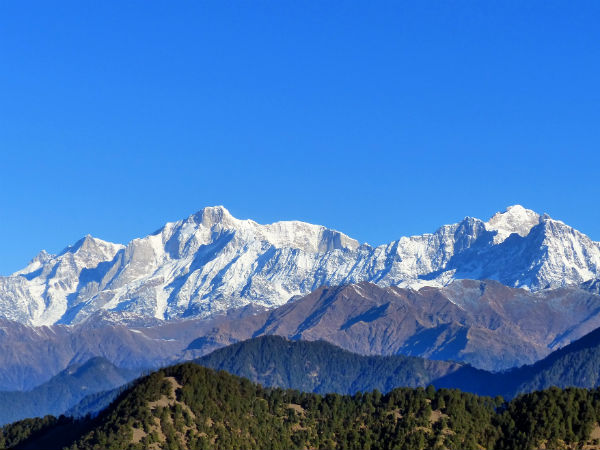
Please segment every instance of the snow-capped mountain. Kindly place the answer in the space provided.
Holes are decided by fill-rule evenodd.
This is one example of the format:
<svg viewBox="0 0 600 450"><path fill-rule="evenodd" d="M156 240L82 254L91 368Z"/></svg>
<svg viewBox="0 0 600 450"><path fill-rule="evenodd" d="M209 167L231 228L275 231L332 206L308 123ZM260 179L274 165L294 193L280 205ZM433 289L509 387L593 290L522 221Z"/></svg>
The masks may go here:
<svg viewBox="0 0 600 450"><path fill-rule="evenodd" d="M600 244L561 222L518 206L513 206L486 222L468 217L456 224L443 226L434 233L402 238L389 244L376 247L360 243L340 232L303 222L291 221L262 225L250 220L235 219L224 207L208 207L184 220L168 224L153 234L130 242L125 246L106 242L88 236L56 256L42 252L24 269L8 277L0 277L0 316L24 323L39 325L58 323L70 324L80 322L101 309L164 319L187 317L206 317L249 304L272 307L284 304L294 297L304 295L323 285L334 285L368 281L384 286L397 285L417 287L423 285L444 285L456 278L493 279L508 285L535 290L544 288L580 284L600 276Z"/></svg>

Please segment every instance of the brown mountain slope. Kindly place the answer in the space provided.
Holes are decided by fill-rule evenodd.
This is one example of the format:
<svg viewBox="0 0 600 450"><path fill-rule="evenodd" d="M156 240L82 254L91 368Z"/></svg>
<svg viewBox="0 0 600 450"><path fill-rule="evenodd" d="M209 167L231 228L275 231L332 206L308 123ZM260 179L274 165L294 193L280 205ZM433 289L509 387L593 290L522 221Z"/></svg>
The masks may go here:
<svg viewBox="0 0 600 450"><path fill-rule="evenodd" d="M157 367L202 356L217 348L256 336L274 334L293 339L325 340L351 351L363 354L403 354L438 359L464 361L483 369L496 370L534 362L600 326L600 295L582 289L563 288L532 293L521 289L510 288L493 281L459 280L443 288L402 289L395 287L382 288L369 283L318 289L309 295L278 308L266 311L252 308L207 320L200 319L159 323L150 326L114 325L102 320L92 320L76 326L30 327L7 321L0 321L0 390L29 389L46 381L71 364L85 361L94 356L104 357L119 367L136 369Z"/></svg>
<svg viewBox="0 0 600 450"><path fill-rule="evenodd" d="M535 294L525 290L510 288L493 281L459 280L444 288L423 288L418 291L393 287L382 288L369 282L333 288L321 288L303 298L273 310L249 317L224 322L191 344L189 348L214 347L265 334L281 335L293 339L315 340L323 339L351 351L364 354L403 354L436 359L465 361L477 367L492 370L504 369L536 361L558 348L600 326L600 296L586 291L571 288L542 291Z"/></svg>

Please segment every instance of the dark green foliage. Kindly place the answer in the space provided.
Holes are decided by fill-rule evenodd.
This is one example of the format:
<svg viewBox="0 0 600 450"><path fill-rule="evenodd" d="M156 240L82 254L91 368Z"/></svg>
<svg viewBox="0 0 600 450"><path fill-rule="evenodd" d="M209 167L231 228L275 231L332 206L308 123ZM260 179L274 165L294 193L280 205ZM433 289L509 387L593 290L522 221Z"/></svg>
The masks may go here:
<svg viewBox="0 0 600 450"><path fill-rule="evenodd" d="M400 386L407 387L426 386L439 378L462 368L461 378L452 381L459 384L458 388L469 388L468 384L460 382L478 370L462 364L443 361L436 361L402 355L382 356L366 356L347 351L324 341L291 341L279 336L261 336L217 350L197 360L198 364L218 370L223 370L249 379L265 386L296 389L307 392L353 394L359 391L369 391L375 389L385 392Z"/></svg>
<svg viewBox="0 0 600 450"><path fill-rule="evenodd" d="M428 448L493 449L536 448L543 444L548 448L578 447L589 441L590 433L600 416L600 390L554 389L521 396L506 404L501 398L481 397L452 389L416 388L397 388L384 395L378 391L348 395L330 394L324 395L274 388L264 388L245 379L188 363L161 370L138 381L98 417L77 422L71 419L49 417L19 422L2 428L1 442L5 447L28 448L113 449L181 448L200 449L293 449L297 448L350 449L421 449Z"/></svg>
<svg viewBox="0 0 600 450"><path fill-rule="evenodd" d="M88 430L91 425L90 421L84 420L80 421L63 416L57 418L50 416L46 416L42 418L27 419L2 427L0 434L0 448L13 448L27 450L62 448L70 445L85 432Z"/></svg>
<svg viewBox="0 0 600 450"><path fill-rule="evenodd" d="M30 439L50 429L58 424L60 420L52 416L45 416L47 417L32 419L26 419L3 427L0 436L0 447L5 448L13 447Z"/></svg>
<svg viewBox="0 0 600 450"><path fill-rule="evenodd" d="M531 366L527 366L511 371L511 375L517 375L522 380L514 390L521 393L544 389L554 386L561 387L577 387L592 388L600 385L600 329L596 329L583 337L552 353L547 357Z"/></svg>
<svg viewBox="0 0 600 450"><path fill-rule="evenodd" d="M552 388L547 390L523 395L516 398L508 404L498 420L503 435L496 447L500 449L529 449L538 448L541 443L545 443L546 448L559 448L572 447L588 440L593 426L597 425L600 414L600 390L588 390L576 388L564 389Z"/></svg>
<svg viewBox="0 0 600 450"><path fill-rule="evenodd" d="M346 394L377 389L385 393L396 387L415 387L433 384L438 387L455 388L480 395L494 396L499 395L509 399L519 394L557 386L562 388L573 387L594 388L600 385L600 328L532 365L519 367L499 374L477 369L468 365L399 355L385 356L365 356L352 353L325 342L291 341L278 336L263 336L235 344L218 350L197 360L199 364L245 377L264 385L321 393L334 392Z"/></svg>

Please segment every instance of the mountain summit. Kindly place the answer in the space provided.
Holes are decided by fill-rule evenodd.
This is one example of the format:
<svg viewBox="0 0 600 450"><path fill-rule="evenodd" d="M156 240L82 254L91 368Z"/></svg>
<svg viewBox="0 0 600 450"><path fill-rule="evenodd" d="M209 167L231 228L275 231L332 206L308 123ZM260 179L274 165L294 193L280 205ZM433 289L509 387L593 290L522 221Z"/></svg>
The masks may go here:
<svg viewBox="0 0 600 450"><path fill-rule="evenodd" d="M485 225L487 230L498 233L494 236L494 245L502 242L511 235L515 233L523 238L528 235L532 228L540 223L541 216L535 212L525 208L520 205L509 206L503 213L497 212Z"/></svg>
<svg viewBox="0 0 600 450"><path fill-rule="evenodd" d="M164 319L188 317L207 317L250 304L268 307L282 305L295 296L304 295L321 286L369 281L383 286L398 285L417 287L427 285L442 286L455 279L493 279L507 285L533 290L579 284L600 277L600 244L561 222L516 205L496 214L487 222L468 217L459 223L443 226L434 233L408 237L377 247L362 244L340 232L322 226L296 221L286 221L263 225L250 220L235 219L223 206L207 207L183 220L167 224L151 235L133 240L126 245L114 244L88 236L56 255L41 253L25 268L8 277L0 277L0 317L35 325L79 323L98 311L105 310Z"/></svg>

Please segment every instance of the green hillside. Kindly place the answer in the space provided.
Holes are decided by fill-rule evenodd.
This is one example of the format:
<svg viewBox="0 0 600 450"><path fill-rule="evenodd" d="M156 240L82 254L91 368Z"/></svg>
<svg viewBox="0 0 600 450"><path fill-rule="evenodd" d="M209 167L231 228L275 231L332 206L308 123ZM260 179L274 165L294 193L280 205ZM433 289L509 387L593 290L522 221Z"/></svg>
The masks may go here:
<svg viewBox="0 0 600 450"><path fill-rule="evenodd" d="M49 418L22 421L2 428L0 443L7 448L134 449L182 448L201 449L275 449L327 448L336 449L405 449L439 448L462 449L568 448L580 448L585 444L593 445L600 411L600 390L554 389L519 397L507 404L503 401L447 389L400 388L384 395L377 391L346 396L335 394L322 395L289 390L264 388L246 379L188 363L161 370L139 380L96 419L79 421Z"/></svg>

